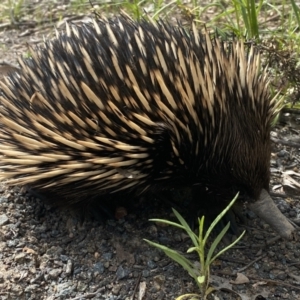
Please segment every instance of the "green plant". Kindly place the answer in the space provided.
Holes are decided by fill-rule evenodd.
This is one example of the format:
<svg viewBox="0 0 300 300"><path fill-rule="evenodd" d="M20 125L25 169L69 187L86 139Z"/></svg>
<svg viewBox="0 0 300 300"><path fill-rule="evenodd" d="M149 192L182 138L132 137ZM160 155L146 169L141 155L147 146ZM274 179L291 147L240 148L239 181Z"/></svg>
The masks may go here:
<svg viewBox="0 0 300 300"><path fill-rule="evenodd" d="M8 2L10 13L11 24L12 23L19 22L21 18L22 12L23 2L25 1L21 0L13 1L15 0L9 0Z"/></svg>
<svg viewBox="0 0 300 300"><path fill-rule="evenodd" d="M293 0L291 0L292 7L297 21L298 27L300 26L300 17L299 13L300 15L300 10L295 1Z"/></svg>
<svg viewBox="0 0 300 300"><path fill-rule="evenodd" d="M232 6L233 4L236 20L236 24L239 30L239 32L242 32L241 24L243 24L245 28L247 38L251 39L254 38L259 38L259 28L258 15L260 11L263 4L263 0L258 1L257 5L256 3L257 1L253 0L232 0ZM242 17L243 22L241 22L240 17L241 15Z"/></svg>
<svg viewBox="0 0 300 300"><path fill-rule="evenodd" d="M200 290L201 295L193 294L188 294L180 296L175 300L181 300L188 296L194 299L206 299L207 295L215 289L209 286L210 272L210 267L214 260L237 243L244 235L245 231L231 244L224 248L222 250L215 254L214 253L218 245L230 227L230 222L225 226L212 243L206 255L206 246L209 237L216 225L228 211L234 203L238 197L238 193L227 207L222 211L212 223L205 234L204 231L204 221L205 217L203 216L199 220L199 233L198 235L193 232L190 227L180 214L173 208L173 212L180 223L159 219L152 219L149 221L159 222L170 225L185 230L194 245L188 249L186 253L197 252L200 263L200 270L196 270L192 261L191 261L176 251L165 246L145 239L145 241L151 245L163 250L165 254L182 266L190 275L194 279Z"/></svg>
<svg viewBox="0 0 300 300"><path fill-rule="evenodd" d="M84 13L92 7L93 2L89 2L88 0L72 0L74 1L70 1L70 7L74 12L78 14L80 13Z"/></svg>

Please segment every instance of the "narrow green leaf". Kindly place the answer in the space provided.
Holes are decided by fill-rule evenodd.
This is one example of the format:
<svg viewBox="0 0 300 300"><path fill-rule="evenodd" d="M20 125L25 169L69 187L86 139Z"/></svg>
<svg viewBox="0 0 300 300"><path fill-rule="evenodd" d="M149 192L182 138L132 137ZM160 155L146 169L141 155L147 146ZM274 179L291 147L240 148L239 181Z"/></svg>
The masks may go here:
<svg viewBox="0 0 300 300"><path fill-rule="evenodd" d="M172 0L174 1L171 1L155 12L152 16L153 19L159 18L157 17L163 12L161 11L168 9L166 8L171 9L173 8L169 8L167 7L171 6L177 2L177 0Z"/></svg>
<svg viewBox="0 0 300 300"><path fill-rule="evenodd" d="M208 287L205 292L204 298L205 300L207 296L211 293L217 290L217 289L212 287Z"/></svg>
<svg viewBox="0 0 300 300"><path fill-rule="evenodd" d="M195 280L197 275L195 273L192 262L176 251L165 246L157 243L155 243L146 239L143 240L145 241L151 245L163 251L166 255L179 264L180 264Z"/></svg>
<svg viewBox="0 0 300 300"><path fill-rule="evenodd" d="M251 34L250 38L257 38L259 37L258 24L257 16L256 5L255 0L250 0L250 14L251 30Z"/></svg>
<svg viewBox="0 0 300 300"><path fill-rule="evenodd" d="M190 247L187 251L187 253L190 253L194 251L198 251L198 247Z"/></svg>
<svg viewBox="0 0 300 300"><path fill-rule="evenodd" d="M203 243L203 238L204 226L205 216L202 216L200 220L198 217L199 227L199 234L198 243L201 244ZM204 244L203 246L205 246Z"/></svg>
<svg viewBox="0 0 300 300"><path fill-rule="evenodd" d="M237 199L239 195L239 193L237 193L233 200L229 203L229 204L216 218L212 223L208 229L203 240L204 245L205 244L207 239L212 231L216 225L228 211L230 209Z"/></svg>
<svg viewBox="0 0 300 300"><path fill-rule="evenodd" d="M172 209L172 210L175 215L191 239L195 247L199 246L198 245L197 235L193 232L188 224L180 214L173 208Z"/></svg>
<svg viewBox="0 0 300 300"><path fill-rule="evenodd" d="M232 243L223 249L212 258L211 261L213 261L218 257L229 249L233 247L235 244L239 242L244 235L246 231L242 231L244 232Z"/></svg>
<svg viewBox="0 0 300 300"><path fill-rule="evenodd" d="M247 32L249 33L251 29L250 28L249 20L248 17L246 8L243 2L241 1L239 1L240 5L240 7L243 19Z"/></svg>
<svg viewBox="0 0 300 300"><path fill-rule="evenodd" d="M149 221L156 222L158 222L169 225L182 229L186 230L185 229L182 225L181 225L177 223L170 221L162 219L149 219Z"/></svg>
<svg viewBox="0 0 300 300"><path fill-rule="evenodd" d="M292 7L297 20L298 26L299 28L300 26L300 21L299 8L294 0L291 0Z"/></svg>
<svg viewBox="0 0 300 300"><path fill-rule="evenodd" d="M186 294L182 295L176 298L175 300L200 300L203 298L200 295L196 294Z"/></svg>
<svg viewBox="0 0 300 300"><path fill-rule="evenodd" d="M213 242L210 248L206 258L205 264L205 268L209 267L213 261L211 258L217 246L220 242L228 230L230 226L230 222L227 223L227 224L218 235L214 241Z"/></svg>

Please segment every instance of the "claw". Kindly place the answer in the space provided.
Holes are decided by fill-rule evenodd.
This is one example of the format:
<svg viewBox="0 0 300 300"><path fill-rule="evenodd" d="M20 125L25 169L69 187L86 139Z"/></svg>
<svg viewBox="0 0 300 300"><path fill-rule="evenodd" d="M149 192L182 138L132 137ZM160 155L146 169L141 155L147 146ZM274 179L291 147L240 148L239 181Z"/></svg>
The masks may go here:
<svg viewBox="0 0 300 300"><path fill-rule="evenodd" d="M282 237L288 240L296 240L296 230L284 215L280 211L277 207L267 191L263 189L257 202L249 204L249 208L262 219L268 224Z"/></svg>

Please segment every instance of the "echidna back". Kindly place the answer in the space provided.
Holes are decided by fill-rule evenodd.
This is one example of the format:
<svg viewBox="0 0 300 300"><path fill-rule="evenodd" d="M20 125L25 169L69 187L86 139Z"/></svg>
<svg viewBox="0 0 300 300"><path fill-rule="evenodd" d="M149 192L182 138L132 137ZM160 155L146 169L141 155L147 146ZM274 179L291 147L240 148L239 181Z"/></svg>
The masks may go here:
<svg viewBox="0 0 300 300"><path fill-rule="evenodd" d="M194 28L190 31L160 22L154 25L145 21L136 22L122 18L111 20L101 20L79 26L67 25L65 33L33 50L31 59L20 60L21 72L10 75L1 86L2 111L0 118L1 158L2 178L8 180L8 184L28 184L42 190L53 190L70 202L80 202L83 196L114 193L120 191L141 192L151 188L160 188L178 185L197 185L222 195L222 190L233 189L243 189L255 199L262 188L267 188L269 183L270 127L275 111L275 100L269 96L267 75L259 67L259 57L252 47L245 51L242 42L236 42L226 45L217 39L211 39L206 32L203 36Z"/></svg>

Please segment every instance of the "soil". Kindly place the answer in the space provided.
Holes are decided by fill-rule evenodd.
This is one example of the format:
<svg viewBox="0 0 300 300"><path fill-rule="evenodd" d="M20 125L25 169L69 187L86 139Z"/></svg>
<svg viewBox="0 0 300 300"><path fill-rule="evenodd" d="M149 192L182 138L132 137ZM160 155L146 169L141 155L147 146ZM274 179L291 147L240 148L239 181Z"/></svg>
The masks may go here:
<svg viewBox="0 0 300 300"><path fill-rule="evenodd" d="M18 187L11 189L1 182L0 189L0 300L15 299L104 299L108 300L125 299L173 299L182 294L199 292L191 277L179 266L158 250L148 245L143 239L155 241L184 253L192 245L186 234L174 228L149 222L150 218L174 219L170 205L161 203L160 199L140 197L137 204L140 208L129 211L125 217L117 220L112 219L101 223L90 218L80 219L77 214L67 210L57 209L47 205L39 199L30 195L24 188ZM216 260L212 267L212 285L218 289L211 294L209 299L221 300L238 299L273 299L300 300L300 241L284 241L252 213L248 212L246 225L247 233L239 243ZM273 144L271 166L272 179L271 184L272 197L282 212L296 223L300 221L299 187L297 187L297 174L299 166L299 128L297 128L297 115L292 114L282 118L278 126L273 129L272 134ZM55 7L56 11L63 12L63 17L59 19L52 15L51 23L45 21L38 23L30 19L30 14L13 25L9 22L0 27L0 59L3 63L0 72L5 73L11 67L17 67L17 56L26 54L28 47L37 44L54 35L54 26L60 30L66 20L85 21L90 15L70 12L62 4ZM44 7L43 20L50 20L48 10ZM189 258L196 263L198 258L190 253ZM291 180L296 177L296 183Z"/></svg>

